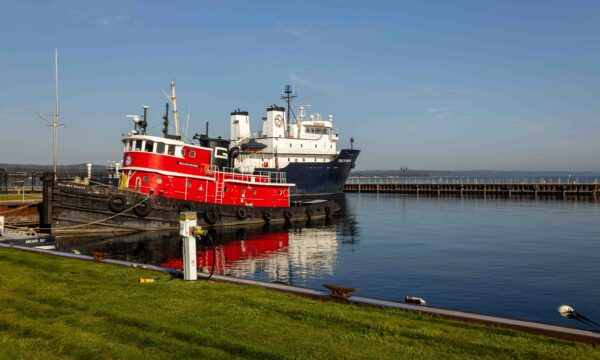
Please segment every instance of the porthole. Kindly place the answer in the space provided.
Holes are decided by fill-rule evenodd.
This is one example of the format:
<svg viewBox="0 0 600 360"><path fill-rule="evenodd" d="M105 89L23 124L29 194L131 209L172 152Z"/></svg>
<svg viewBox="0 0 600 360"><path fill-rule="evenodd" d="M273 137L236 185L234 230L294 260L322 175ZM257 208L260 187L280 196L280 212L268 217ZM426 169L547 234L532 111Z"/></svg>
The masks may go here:
<svg viewBox="0 0 600 360"><path fill-rule="evenodd" d="M192 182L191 181L187 181L187 188L191 188L192 186Z"/></svg>
<svg viewBox="0 0 600 360"><path fill-rule="evenodd" d="M279 190L278 191L278 195L280 195L280 197L283 193L281 189Z"/></svg>
<svg viewBox="0 0 600 360"><path fill-rule="evenodd" d="M257 192L256 189L253 189L252 192L253 195L256 195Z"/></svg>
<svg viewBox="0 0 600 360"><path fill-rule="evenodd" d="M160 185L160 183L161 185L163 181L162 178L157 178L156 181L156 183Z"/></svg>
<svg viewBox="0 0 600 360"><path fill-rule="evenodd" d="M195 158L196 154L196 152L191 150L190 149L189 156L191 158Z"/></svg>
<svg viewBox="0 0 600 360"><path fill-rule="evenodd" d="M143 176L142 181L144 182L148 182L149 180L148 176Z"/></svg>

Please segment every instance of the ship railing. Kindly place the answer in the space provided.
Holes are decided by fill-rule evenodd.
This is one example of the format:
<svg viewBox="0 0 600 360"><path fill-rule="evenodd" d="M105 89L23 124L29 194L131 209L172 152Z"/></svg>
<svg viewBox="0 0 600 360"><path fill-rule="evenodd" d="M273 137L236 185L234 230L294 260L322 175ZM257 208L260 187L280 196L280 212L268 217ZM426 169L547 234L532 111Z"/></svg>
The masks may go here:
<svg viewBox="0 0 600 360"><path fill-rule="evenodd" d="M255 171L252 173L243 173L234 168L228 167L224 167L223 170L224 175L224 179L229 179L233 180L249 182L254 183L273 183L282 184L286 183L286 176L285 172L265 171Z"/></svg>

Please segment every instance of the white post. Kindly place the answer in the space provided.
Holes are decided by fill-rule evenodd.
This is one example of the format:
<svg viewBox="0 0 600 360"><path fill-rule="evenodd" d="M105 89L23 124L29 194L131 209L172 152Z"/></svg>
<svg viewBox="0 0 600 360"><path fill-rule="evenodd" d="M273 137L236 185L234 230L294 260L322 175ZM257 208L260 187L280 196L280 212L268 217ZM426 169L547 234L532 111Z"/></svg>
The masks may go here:
<svg viewBox="0 0 600 360"><path fill-rule="evenodd" d="M88 179L91 179L92 175L92 165L93 164L89 163L87 165L87 175Z"/></svg>
<svg viewBox="0 0 600 360"><path fill-rule="evenodd" d="M1 236L4 232L4 216L0 216L0 234Z"/></svg>
<svg viewBox="0 0 600 360"><path fill-rule="evenodd" d="M194 229L197 225L197 214L194 212L180 212L180 234L183 238L183 260L184 280L189 280L193 281L197 280L196 242L194 234Z"/></svg>

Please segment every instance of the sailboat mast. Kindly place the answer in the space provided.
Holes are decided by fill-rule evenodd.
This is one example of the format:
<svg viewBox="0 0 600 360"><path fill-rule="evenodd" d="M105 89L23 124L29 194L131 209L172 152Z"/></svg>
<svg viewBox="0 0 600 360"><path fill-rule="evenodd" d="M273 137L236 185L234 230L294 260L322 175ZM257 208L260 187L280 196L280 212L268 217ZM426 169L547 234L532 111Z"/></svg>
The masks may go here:
<svg viewBox="0 0 600 360"><path fill-rule="evenodd" d="M55 104L56 107L52 127L53 125L53 166L54 180L56 180L57 176L57 128L59 124L59 98L58 75L58 49L56 46L55 51L55 91L56 95Z"/></svg>
<svg viewBox="0 0 600 360"><path fill-rule="evenodd" d="M178 116L176 98L175 83L173 79L171 82L171 97L173 105L173 114L175 129L175 134L176 136L180 136L179 124L179 120Z"/></svg>

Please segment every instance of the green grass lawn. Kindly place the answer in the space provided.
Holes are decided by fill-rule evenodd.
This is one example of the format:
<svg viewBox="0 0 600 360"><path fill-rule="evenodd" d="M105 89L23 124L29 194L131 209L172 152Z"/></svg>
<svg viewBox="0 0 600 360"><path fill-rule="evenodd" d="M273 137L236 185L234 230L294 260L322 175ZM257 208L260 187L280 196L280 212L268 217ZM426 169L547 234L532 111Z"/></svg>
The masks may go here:
<svg viewBox="0 0 600 360"><path fill-rule="evenodd" d="M600 350L589 345L518 333L514 331L440 319L404 312L317 301L261 288L203 281L187 282L180 280L167 281L168 276L162 273L0 249L0 359L46 359L63 358L102 359L255 358L259 359L304 358L352 359L359 358L415 359L430 358L576 358L585 359L600 358ZM136 280L139 275L161 278L156 284L138 284Z"/></svg>
<svg viewBox="0 0 600 360"><path fill-rule="evenodd" d="M0 201L19 201L23 200L23 195L21 194L0 194ZM33 194L25 194L24 197L25 200L42 200L42 194L39 194L35 193Z"/></svg>

